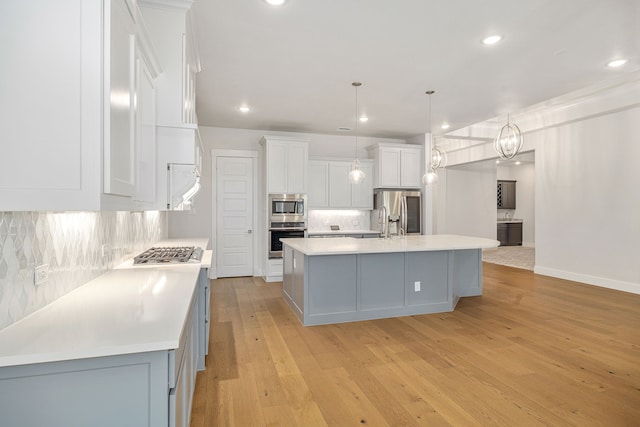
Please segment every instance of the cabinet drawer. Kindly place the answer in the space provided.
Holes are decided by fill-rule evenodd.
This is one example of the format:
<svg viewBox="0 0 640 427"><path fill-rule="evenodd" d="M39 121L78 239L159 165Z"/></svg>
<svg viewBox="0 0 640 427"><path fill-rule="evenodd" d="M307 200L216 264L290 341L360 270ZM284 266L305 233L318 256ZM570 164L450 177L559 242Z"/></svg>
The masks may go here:
<svg viewBox="0 0 640 427"><path fill-rule="evenodd" d="M192 305L187 316L180 339L178 348L174 350L169 351L169 388L171 389L175 388L178 380L179 368L185 356L185 351L190 340L191 326L193 319L194 311Z"/></svg>

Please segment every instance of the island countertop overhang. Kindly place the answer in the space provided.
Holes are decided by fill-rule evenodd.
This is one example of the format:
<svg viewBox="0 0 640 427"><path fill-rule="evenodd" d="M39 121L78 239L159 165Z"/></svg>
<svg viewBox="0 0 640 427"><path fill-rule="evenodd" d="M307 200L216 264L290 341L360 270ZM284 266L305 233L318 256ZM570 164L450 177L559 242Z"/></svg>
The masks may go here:
<svg viewBox="0 0 640 427"><path fill-rule="evenodd" d="M311 256L326 255L381 253L406 252L440 251L473 249L485 249L499 246L499 241L491 239L457 235L446 235L426 235L395 237L390 239L361 239L346 237L328 239L290 238L281 240L283 244L305 255Z"/></svg>

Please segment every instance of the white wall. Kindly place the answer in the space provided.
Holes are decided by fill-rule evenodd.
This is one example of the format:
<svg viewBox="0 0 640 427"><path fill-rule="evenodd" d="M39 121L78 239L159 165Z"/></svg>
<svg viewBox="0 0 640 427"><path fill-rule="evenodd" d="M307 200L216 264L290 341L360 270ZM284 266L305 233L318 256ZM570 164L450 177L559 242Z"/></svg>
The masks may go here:
<svg viewBox="0 0 640 427"><path fill-rule="evenodd" d="M640 294L640 147L640 80L587 94L571 94L565 98L546 102L543 109L538 106L515 115L514 122L519 124L524 133L526 150L535 150L535 217L536 273L632 292ZM491 122L457 132L467 137L438 143L448 151L449 163L454 165L495 158L490 135ZM466 190L447 186L446 200L455 196L452 192Z"/></svg>
<svg viewBox="0 0 640 427"><path fill-rule="evenodd" d="M528 136L536 145L536 272L640 293L640 143L640 108L638 107L536 132Z"/></svg>
<svg viewBox="0 0 640 427"><path fill-rule="evenodd" d="M523 246L535 247L535 163L526 163L521 165L505 166L497 166L497 180L516 180L516 208L513 212L512 218L518 218L523 219ZM499 214L503 210L498 210Z"/></svg>
<svg viewBox="0 0 640 427"><path fill-rule="evenodd" d="M441 177L437 186L439 194L446 193L446 199L445 222L438 227L438 233L456 234L496 239L496 169L490 170L470 170L463 168L446 168L446 179ZM444 175L441 171L437 173Z"/></svg>

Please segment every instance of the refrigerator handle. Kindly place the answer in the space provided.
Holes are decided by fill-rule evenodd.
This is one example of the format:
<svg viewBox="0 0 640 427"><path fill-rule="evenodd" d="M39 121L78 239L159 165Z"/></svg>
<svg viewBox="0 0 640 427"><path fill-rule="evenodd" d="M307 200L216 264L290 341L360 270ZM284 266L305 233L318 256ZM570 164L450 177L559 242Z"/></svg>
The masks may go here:
<svg viewBox="0 0 640 427"><path fill-rule="evenodd" d="M406 196L403 196L401 200L401 228L403 229L405 236L407 232L407 211Z"/></svg>

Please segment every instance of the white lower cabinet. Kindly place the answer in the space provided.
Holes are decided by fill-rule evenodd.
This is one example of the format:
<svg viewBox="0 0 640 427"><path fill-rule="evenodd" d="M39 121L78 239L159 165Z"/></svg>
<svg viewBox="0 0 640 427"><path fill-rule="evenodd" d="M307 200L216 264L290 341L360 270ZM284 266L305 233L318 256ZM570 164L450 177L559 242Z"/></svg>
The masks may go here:
<svg viewBox="0 0 640 427"><path fill-rule="evenodd" d="M283 262L281 258L279 259L268 259L266 263L265 281L270 282L281 281L283 276Z"/></svg>
<svg viewBox="0 0 640 427"><path fill-rule="evenodd" d="M353 162L344 160L325 160L315 159L310 161L309 172L309 188L308 201L310 209L373 209L373 160L361 160L360 165L365 175L365 180L359 184L351 184L347 178Z"/></svg>

